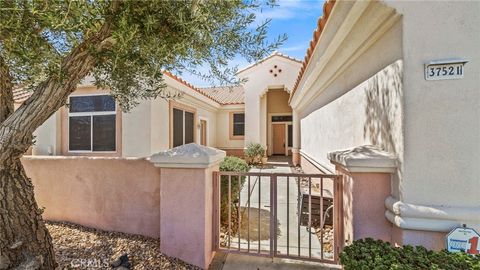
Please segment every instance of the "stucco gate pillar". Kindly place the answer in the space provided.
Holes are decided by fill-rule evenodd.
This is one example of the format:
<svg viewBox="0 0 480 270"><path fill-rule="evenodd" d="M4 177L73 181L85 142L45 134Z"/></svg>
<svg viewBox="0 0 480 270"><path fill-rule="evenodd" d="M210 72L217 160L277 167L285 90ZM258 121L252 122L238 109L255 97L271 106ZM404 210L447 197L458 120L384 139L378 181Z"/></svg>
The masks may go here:
<svg viewBox="0 0 480 270"><path fill-rule="evenodd" d="M391 242L392 227L391 223L385 218L385 200L391 193L391 178L396 169L397 160L393 155L374 146L360 146L354 148L345 150L332 152L328 153L328 158L336 167L336 173L342 176L343 194L343 227L345 244L350 244L355 240L368 237Z"/></svg>
<svg viewBox="0 0 480 270"><path fill-rule="evenodd" d="M150 161L157 167L161 167L160 178L160 251L169 256L175 257L201 268L207 269L214 255L213 246L213 186L212 173L218 170L218 165L225 157L225 152L217 149L203 146L192 143L178 147L152 155Z"/></svg>

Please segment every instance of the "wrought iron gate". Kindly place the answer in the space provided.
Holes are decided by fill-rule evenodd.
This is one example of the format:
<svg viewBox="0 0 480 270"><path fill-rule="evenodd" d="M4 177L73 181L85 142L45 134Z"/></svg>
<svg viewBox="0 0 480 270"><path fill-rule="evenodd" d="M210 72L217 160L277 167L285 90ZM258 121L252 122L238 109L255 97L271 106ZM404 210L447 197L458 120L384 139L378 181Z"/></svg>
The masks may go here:
<svg viewBox="0 0 480 270"><path fill-rule="evenodd" d="M215 172L213 176L214 186L214 245L216 249L221 251L254 255L316 261L330 263L337 263L339 251L342 241L342 190L340 176L327 174L258 173Z"/></svg>

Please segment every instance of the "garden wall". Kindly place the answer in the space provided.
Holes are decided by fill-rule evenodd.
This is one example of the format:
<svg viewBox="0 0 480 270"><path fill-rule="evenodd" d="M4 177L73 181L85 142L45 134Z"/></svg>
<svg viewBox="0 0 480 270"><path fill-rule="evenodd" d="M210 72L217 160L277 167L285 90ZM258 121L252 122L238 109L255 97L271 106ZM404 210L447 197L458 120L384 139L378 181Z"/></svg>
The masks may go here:
<svg viewBox="0 0 480 270"><path fill-rule="evenodd" d="M43 216L46 220L57 221L65 221L109 231L116 231L155 237L160 237L160 169L155 167L147 159L139 159L104 157L27 156L21 159L27 174L32 180L35 187L35 195L38 205L45 208Z"/></svg>

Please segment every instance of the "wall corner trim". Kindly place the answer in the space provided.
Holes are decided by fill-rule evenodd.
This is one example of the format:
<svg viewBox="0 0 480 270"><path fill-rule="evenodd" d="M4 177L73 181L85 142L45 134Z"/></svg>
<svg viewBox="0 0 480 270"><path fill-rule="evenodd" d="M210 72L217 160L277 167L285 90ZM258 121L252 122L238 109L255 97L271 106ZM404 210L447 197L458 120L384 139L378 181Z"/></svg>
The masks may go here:
<svg viewBox="0 0 480 270"><path fill-rule="evenodd" d="M153 163L155 167L168 168L208 168L218 164L226 157L226 152L215 148L199 145L195 143L190 143L157 153L152 155L149 160Z"/></svg>
<svg viewBox="0 0 480 270"><path fill-rule="evenodd" d="M397 158L391 153L382 150L376 146L370 145L364 145L348 149L330 152L327 154L328 159L334 164L342 167L349 172L379 173L394 173L397 168Z"/></svg>

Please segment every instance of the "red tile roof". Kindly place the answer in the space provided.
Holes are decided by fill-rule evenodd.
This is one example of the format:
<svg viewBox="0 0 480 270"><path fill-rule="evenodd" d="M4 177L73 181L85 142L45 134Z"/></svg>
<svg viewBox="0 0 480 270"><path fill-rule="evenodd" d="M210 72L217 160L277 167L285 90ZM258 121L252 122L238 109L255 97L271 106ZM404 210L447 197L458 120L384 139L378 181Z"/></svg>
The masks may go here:
<svg viewBox="0 0 480 270"><path fill-rule="evenodd" d="M326 0L323 6L323 14L318 20L316 29L313 33L313 37L310 42L309 47L304 58L303 64L298 75L292 93L291 91L290 99L293 97L303 76L306 69L312 56L314 50L319 40L319 39L335 3L335 0Z"/></svg>
<svg viewBox="0 0 480 270"><path fill-rule="evenodd" d="M201 91L197 88L180 77L176 75L175 75L168 71L164 71L163 74L177 81L195 91L201 94L218 103L219 103L218 101L212 98Z"/></svg>
<svg viewBox="0 0 480 270"><path fill-rule="evenodd" d="M23 88L15 88L17 89L13 89L13 98L15 103L22 103L26 100L31 96L33 92L25 89Z"/></svg>
<svg viewBox="0 0 480 270"><path fill-rule="evenodd" d="M244 104L244 90L243 86L227 86L223 87L217 87L199 88L204 94L215 100L219 103L223 105Z"/></svg>

